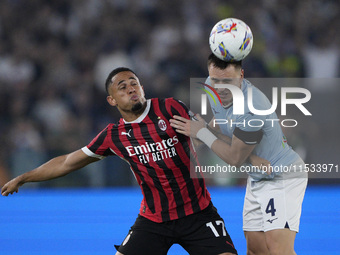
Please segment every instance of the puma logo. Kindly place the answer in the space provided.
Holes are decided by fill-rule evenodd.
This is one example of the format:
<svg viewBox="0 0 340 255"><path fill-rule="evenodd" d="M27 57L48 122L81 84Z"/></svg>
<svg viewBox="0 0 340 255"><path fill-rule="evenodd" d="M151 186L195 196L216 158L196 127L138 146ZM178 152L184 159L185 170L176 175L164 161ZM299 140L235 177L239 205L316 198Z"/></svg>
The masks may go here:
<svg viewBox="0 0 340 255"><path fill-rule="evenodd" d="M273 219L268 219L267 222L272 223L273 221L278 219L279 218L275 218Z"/></svg>
<svg viewBox="0 0 340 255"><path fill-rule="evenodd" d="M127 132L122 131L121 134L122 135L126 135L130 137L131 139L131 137L130 133L132 129L131 129Z"/></svg>

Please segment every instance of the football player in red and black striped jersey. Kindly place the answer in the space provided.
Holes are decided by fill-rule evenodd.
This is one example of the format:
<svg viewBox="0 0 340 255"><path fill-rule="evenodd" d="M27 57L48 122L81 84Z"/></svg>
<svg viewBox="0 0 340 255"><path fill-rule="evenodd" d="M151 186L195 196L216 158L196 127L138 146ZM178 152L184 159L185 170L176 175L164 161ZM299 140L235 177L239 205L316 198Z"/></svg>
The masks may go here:
<svg viewBox="0 0 340 255"><path fill-rule="evenodd" d="M166 254L172 244L178 243L191 254L238 254L225 228L224 222L213 205L208 191L202 176L191 176L190 171L198 162L189 137L177 133L170 125L169 121L175 114L189 119L189 111L183 103L172 98L162 99L146 99L143 88L137 76L132 70L123 67L113 70L106 79L107 102L118 109L122 117L118 124L110 124L101 132L85 147L69 154L57 157L35 169L19 176L4 185L1 192L4 196L18 192L19 187L25 183L48 180L62 176L108 156L115 155L128 162L143 193L143 198L137 220L130 230L126 238L118 248L117 254L149 254L161 255Z"/></svg>

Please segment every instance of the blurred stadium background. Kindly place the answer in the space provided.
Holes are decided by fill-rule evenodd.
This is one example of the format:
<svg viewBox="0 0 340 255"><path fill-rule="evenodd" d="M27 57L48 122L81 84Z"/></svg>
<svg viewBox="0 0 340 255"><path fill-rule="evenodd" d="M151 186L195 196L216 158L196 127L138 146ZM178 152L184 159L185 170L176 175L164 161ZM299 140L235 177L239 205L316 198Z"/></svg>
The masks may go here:
<svg viewBox="0 0 340 255"><path fill-rule="evenodd" d="M191 77L207 77L206 60L210 52L208 42L210 30L217 21L227 17L234 17L244 20L252 29L254 36L253 52L244 60L245 76L255 78L304 78L310 80L304 86L312 92L312 100L307 104L313 116L298 123L300 128L284 129L288 141L303 157L307 163L339 164L340 146L339 130L340 62L340 5L338 1L326 0L239 1L169 0L164 1L148 0L85 0L81 1L71 0L0 0L0 143L0 186L12 178L37 166L55 156L73 151L85 145L110 122L116 122L119 118L118 112L107 105L103 82L108 74L114 67L129 66L138 74L149 98L172 96L189 104L189 86ZM21 193L9 198L0 198L0 225L2 230L0 236L0 254L113 254L113 244L121 241L136 217L141 197L126 163L113 157L94 164L60 179L41 183L27 184ZM297 239L298 254L340 254L339 239L336 230L340 227L339 190L340 177L336 172L323 178L310 178L302 218L301 232ZM213 197L222 215L230 224L228 230L238 245L240 254L244 254L245 244L241 228L241 216L244 186L242 179L233 180L209 179ZM175 247L168 254L185 254Z"/></svg>

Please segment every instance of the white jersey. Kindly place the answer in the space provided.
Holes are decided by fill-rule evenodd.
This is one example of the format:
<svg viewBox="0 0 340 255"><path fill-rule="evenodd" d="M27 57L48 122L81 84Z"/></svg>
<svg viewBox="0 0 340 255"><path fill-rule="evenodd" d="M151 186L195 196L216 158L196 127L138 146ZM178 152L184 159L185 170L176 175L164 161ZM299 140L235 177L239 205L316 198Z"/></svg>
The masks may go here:
<svg viewBox="0 0 340 255"><path fill-rule="evenodd" d="M261 171L248 173L254 182L263 179L271 179L275 177L277 178L287 172L299 172L299 176L307 174L305 172L301 173L301 169L304 169L303 162L297 153L289 146L280 126L276 112L268 115L257 115L252 113L249 109L247 101L248 95L248 88L252 88L253 102L254 108L258 110L266 110L270 109L272 105L266 96L258 89L247 80L243 79L241 87L244 97L244 114L238 115L233 114L233 105L225 109L221 104L216 104L212 98L208 96L209 100L215 119L223 119L228 123L219 125L222 133L230 137L234 135L243 141L247 144L257 144L252 153L269 161L273 167L273 173L269 176ZM211 85L209 76L205 83ZM294 165L299 162L300 166Z"/></svg>

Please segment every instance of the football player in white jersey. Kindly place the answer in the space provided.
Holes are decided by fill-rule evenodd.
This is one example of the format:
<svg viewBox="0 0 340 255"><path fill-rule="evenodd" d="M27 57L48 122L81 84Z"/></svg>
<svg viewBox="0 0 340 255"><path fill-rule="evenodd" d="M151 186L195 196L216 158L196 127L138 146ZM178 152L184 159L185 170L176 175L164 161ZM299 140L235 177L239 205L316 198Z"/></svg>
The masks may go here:
<svg viewBox="0 0 340 255"><path fill-rule="evenodd" d="M294 150L288 145L278 122L272 119L278 119L276 113L265 115L258 115L251 112L248 107L247 100L248 88L251 88L254 108L258 110L265 110L271 107L269 100L263 93L244 78L244 71L242 67L242 62L224 62L212 54L208 58L208 66L209 76L205 83L214 88L221 100L222 105L216 104L209 98L214 117L207 127L204 120L198 115L196 117L198 121L188 120L178 116L174 116L175 119L171 120L171 125L176 128L178 132L199 139L209 147L222 159L230 165L240 167L244 164L250 153L270 161L271 167L267 172L263 171L255 171L249 172L243 211L243 228L247 242L247 254L296 254L294 250L294 243L296 234L299 230L302 203L307 185L307 174L304 169L304 162ZM216 88L218 84L227 84L235 86L243 93L244 103L244 114L233 114L233 94L228 88ZM215 123L222 123L221 119L225 120L220 126Z"/></svg>

